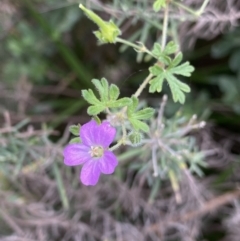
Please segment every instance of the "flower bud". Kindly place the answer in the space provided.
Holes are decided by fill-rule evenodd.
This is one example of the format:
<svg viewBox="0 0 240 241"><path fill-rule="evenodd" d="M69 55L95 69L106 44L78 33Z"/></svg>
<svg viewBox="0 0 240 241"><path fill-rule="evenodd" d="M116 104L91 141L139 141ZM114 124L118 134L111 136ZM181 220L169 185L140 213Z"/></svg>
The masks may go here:
<svg viewBox="0 0 240 241"><path fill-rule="evenodd" d="M140 132L134 131L132 132L131 132L128 136L130 143L131 141L132 146L139 146L142 142L142 134Z"/></svg>
<svg viewBox="0 0 240 241"><path fill-rule="evenodd" d="M99 29L99 31L95 31L94 33L95 35L101 43L115 43L118 36L121 35L121 32L119 28L115 25L113 21L110 20L109 22L105 21L92 11L86 8L81 4L79 6L84 12L94 23L98 25Z"/></svg>
<svg viewBox="0 0 240 241"><path fill-rule="evenodd" d="M71 133L75 136L79 136L80 132L81 125L79 124L77 125L73 125L69 126L69 130L70 132Z"/></svg>

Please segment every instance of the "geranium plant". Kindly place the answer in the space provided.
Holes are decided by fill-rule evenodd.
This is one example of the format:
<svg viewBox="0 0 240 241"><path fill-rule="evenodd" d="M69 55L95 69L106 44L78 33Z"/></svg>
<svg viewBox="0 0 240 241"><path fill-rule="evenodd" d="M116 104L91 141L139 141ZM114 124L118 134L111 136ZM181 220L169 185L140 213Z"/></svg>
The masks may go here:
<svg viewBox="0 0 240 241"><path fill-rule="evenodd" d="M139 98L144 89L148 88L149 93L162 92L164 82L166 82L170 89L173 101L176 103L184 104L186 100L186 94L190 92L190 87L182 81L181 76L190 77L195 68L187 61L183 61L183 55L178 44L169 35L169 10L173 7L177 7L191 13L196 17L200 16L203 12L209 0L204 0L201 7L197 12L190 9L183 4L174 1L162 0L156 0L153 4L153 12L157 13L163 10L163 18L161 39L161 43L155 42L151 48L146 47L144 43L140 41L130 41L120 37L122 32L117 25L112 20L108 21L104 20L93 11L80 4L80 8L87 16L91 20L98 26L98 30L94 32L97 39L100 44L112 44L119 43L132 48L137 52L145 55L145 60L156 60L149 67L149 73L132 96L120 98L120 90L118 86L112 83L105 78L97 79L93 79L92 82L95 87L96 93L93 89L82 90L82 97L88 102L89 106L87 112L92 120L82 126L72 126L70 131L78 137L74 138L64 151L64 161L66 165L74 165L83 164L80 178L83 184L88 185L94 185L97 183L100 173L109 174L113 173L117 163L117 159L112 152L124 145L130 146L130 148L138 148L140 145L144 151L144 157L139 159L140 168L144 168L147 170L152 170L149 176L149 184L153 183L153 178L169 178L176 195L177 200L180 201L178 194L178 180L181 176L182 170L189 169L201 175L203 175L199 166L204 165L203 159L203 153L198 152L192 138L185 135L194 128L200 128L204 126L204 122L196 123L196 116L188 120L180 121L183 117L178 114L171 119L171 124L165 120L163 115L164 109L167 103L167 96L164 94L159 110L154 109L150 106L143 107ZM98 117L100 113L104 113L106 117L103 123ZM116 144L110 147L108 146L114 141ZM116 130L119 134L115 137ZM149 166L149 160L153 164Z"/></svg>

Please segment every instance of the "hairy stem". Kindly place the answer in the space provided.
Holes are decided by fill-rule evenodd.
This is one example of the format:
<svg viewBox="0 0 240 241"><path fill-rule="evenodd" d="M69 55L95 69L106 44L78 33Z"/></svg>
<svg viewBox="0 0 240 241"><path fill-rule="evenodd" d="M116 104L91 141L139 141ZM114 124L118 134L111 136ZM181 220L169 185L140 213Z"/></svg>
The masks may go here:
<svg viewBox="0 0 240 241"><path fill-rule="evenodd" d="M135 97L139 97L139 96L147 85L152 78L153 76L154 75L150 74L148 76L139 87L135 93L134 95Z"/></svg>
<svg viewBox="0 0 240 241"><path fill-rule="evenodd" d="M116 145L115 145L108 149L111 151L113 151L120 147L121 145L125 145L126 143L127 136L127 132L125 127L123 123L122 126L122 138L118 141Z"/></svg>
<svg viewBox="0 0 240 241"><path fill-rule="evenodd" d="M168 24L169 14L169 10L168 3L165 8L164 15L163 25L162 38L162 42L161 47L163 51L166 45L167 39L167 37Z"/></svg>
<svg viewBox="0 0 240 241"><path fill-rule="evenodd" d="M140 50L140 47L137 45L131 42L118 37L116 38L116 42L118 42L129 46L134 48L138 50Z"/></svg>
<svg viewBox="0 0 240 241"><path fill-rule="evenodd" d="M111 151L113 151L117 149L123 144L122 139L121 140L117 142L117 144L108 149Z"/></svg>
<svg viewBox="0 0 240 241"><path fill-rule="evenodd" d="M133 43L127 40L117 37L116 40L116 42L118 42L129 46L134 48L137 51L144 53L144 52L152 56L153 57L154 57L150 50L147 49L144 45L139 42L139 45Z"/></svg>

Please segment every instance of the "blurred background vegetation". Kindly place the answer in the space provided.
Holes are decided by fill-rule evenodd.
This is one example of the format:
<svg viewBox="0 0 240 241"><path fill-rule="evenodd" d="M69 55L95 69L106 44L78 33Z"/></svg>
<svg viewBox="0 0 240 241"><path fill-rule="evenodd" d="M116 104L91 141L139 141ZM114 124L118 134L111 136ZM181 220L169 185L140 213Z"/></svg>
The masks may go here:
<svg viewBox="0 0 240 241"><path fill-rule="evenodd" d="M185 240L239 241L240 229L240 207L237 198L239 194L240 146L240 32L238 25L240 18L240 5L238 1L227 1L211 0L205 16L188 23L188 17L178 25L173 22L172 27L176 29L176 36L172 36L181 46L185 57L196 69L188 83L192 89L183 107L169 100L165 112L170 122L176 112L187 118L197 114L200 120L205 120L208 124L202 131L192 133L200 150L208 153L206 159L207 167L203 169L205 176L199 179L187 173L181 182L181 191L184 202L180 205L176 203L168 182L158 183L152 187L145 181L144 170L138 170L130 163L139 155L139 149L119 153L119 159L123 162L114 177L107 177L94 188L82 187L78 180L78 168L73 169L65 168L62 164L62 149L69 139L67 125L87 122L89 118L86 114L86 103L81 97L81 88L92 88L91 79L105 77L112 83L116 83L122 91L122 95L130 96L147 74L149 65L142 55L118 45L106 45L98 46L92 31L97 28L80 11L75 0L62 1L58 0L1 0L0 5L0 124L0 234L1 240L133 240ZM158 17L151 12L152 1L116 1L84 1L89 7L99 12L106 19L113 18L122 29L124 38L141 41L150 47L162 35ZM149 95L146 90L141 97L154 107L158 107L162 95ZM200 1L186 0L187 4L196 7ZM168 93L168 88L164 88L164 93Z"/></svg>

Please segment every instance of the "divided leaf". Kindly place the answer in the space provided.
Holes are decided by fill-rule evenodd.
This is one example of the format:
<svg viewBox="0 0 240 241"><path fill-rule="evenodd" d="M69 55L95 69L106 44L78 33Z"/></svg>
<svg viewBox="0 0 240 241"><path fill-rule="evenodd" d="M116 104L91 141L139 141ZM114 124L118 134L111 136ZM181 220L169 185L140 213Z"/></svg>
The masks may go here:
<svg viewBox="0 0 240 241"><path fill-rule="evenodd" d="M113 84L109 85L108 81L104 78L102 78L101 81L97 79L93 79L92 82L97 90L98 90L100 98L98 99L91 89L87 90L82 90L82 95L85 100L91 105L88 109L87 111L89 115L97 115L103 111L107 108L118 108L130 105L132 101L131 102L131 98L127 98L127 97L119 99L118 98L120 94L119 88L117 86Z"/></svg>
<svg viewBox="0 0 240 241"><path fill-rule="evenodd" d="M142 130L144 132L149 132L149 126L145 123L136 119L134 119L130 121L132 125L135 130Z"/></svg>
<svg viewBox="0 0 240 241"><path fill-rule="evenodd" d="M92 82L95 86L98 91L99 91L100 99L102 101L106 101L108 98L108 91L109 87L108 82L105 78L102 78L100 82L98 79L93 79Z"/></svg>
<svg viewBox="0 0 240 241"><path fill-rule="evenodd" d="M87 90L82 90L82 95L85 100L89 103L93 105L96 105L101 103L97 98L91 89Z"/></svg>
<svg viewBox="0 0 240 241"><path fill-rule="evenodd" d="M120 93L119 89L115 84L111 84L113 85L110 85L109 94L110 99L113 100L117 100L118 96L119 98Z"/></svg>
<svg viewBox="0 0 240 241"><path fill-rule="evenodd" d="M141 110L137 111L136 111L138 103L138 99L134 96L132 96L132 104L128 106L127 113L128 119L132 126L136 131L139 130L143 130L141 131L148 132L149 130L149 128L147 124L140 120L147 120L151 118L155 112L153 108L145 108Z"/></svg>
<svg viewBox="0 0 240 241"><path fill-rule="evenodd" d="M155 65L156 66L150 67L150 72L155 76L156 76L155 78L151 79L150 84L149 92L152 93L157 92L161 92L162 90L162 88L164 80L164 76L163 69L162 70L159 66Z"/></svg>
<svg viewBox="0 0 240 241"><path fill-rule="evenodd" d="M153 53L156 57L160 57L158 56L162 55L161 45L157 43L155 43L152 50L152 55Z"/></svg>
<svg viewBox="0 0 240 241"><path fill-rule="evenodd" d="M106 106L96 105L94 106L92 106L88 107L87 112L89 115L93 116L97 115L103 111L104 111L105 107Z"/></svg>
<svg viewBox="0 0 240 241"><path fill-rule="evenodd" d="M141 120L146 120L150 119L153 115L155 111L154 110L153 108L148 107L146 108L145 108L141 110L136 112L134 115L135 118Z"/></svg>
<svg viewBox="0 0 240 241"><path fill-rule="evenodd" d="M132 102L130 98L126 97L122 98L108 104L108 107L113 108L118 108L126 106L129 106L131 103Z"/></svg>
<svg viewBox="0 0 240 241"><path fill-rule="evenodd" d="M182 105L185 101L185 93L191 92L190 91L190 87L186 84L183 83L176 78L175 75L180 75L189 77L195 68L188 63L190 62L186 62L180 65L177 65L181 62L182 58L182 53L180 53L176 55L176 56L171 62L169 66L165 69L162 67L158 65L149 68L150 73L155 76L150 82L150 85L149 92L153 93L156 92L161 92L164 80L168 82L173 98L174 102L180 102Z"/></svg>
<svg viewBox="0 0 240 241"><path fill-rule="evenodd" d="M162 51L161 44L155 43L152 50L152 53L157 59L165 64L169 65L171 61L171 58L168 56L177 52L179 48L178 44L177 46L173 41L170 41Z"/></svg>
<svg viewBox="0 0 240 241"><path fill-rule="evenodd" d="M182 60L183 58L183 54L180 52L179 52L172 61L171 64L172 67L174 67L178 65Z"/></svg>
<svg viewBox="0 0 240 241"><path fill-rule="evenodd" d="M190 74L194 71L194 67L189 64L189 62L186 62L182 64L177 66L178 67L171 68L170 71L172 74L176 74L188 77L192 75Z"/></svg>
<svg viewBox="0 0 240 241"><path fill-rule="evenodd" d="M166 55L168 55L173 54L177 52L179 48L179 46L172 41L168 42L168 43L164 49L163 53Z"/></svg>
<svg viewBox="0 0 240 241"><path fill-rule="evenodd" d="M185 96L184 92L188 93L189 91L190 93L190 87L187 85L178 80L175 76L170 73L166 72L165 74L165 78L167 79L169 86L171 90L174 102L178 102L178 101L182 104L184 104L185 100Z"/></svg>
<svg viewBox="0 0 240 241"><path fill-rule="evenodd" d="M163 50L161 46L159 43L155 43L153 46L152 53L157 57L155 58L165 57L165 59L169 55L173 54L177 52L179 48L179 46L172 41L170 41Z"/></svg>

